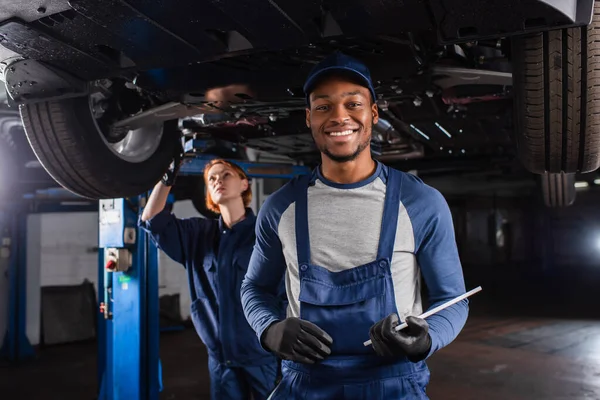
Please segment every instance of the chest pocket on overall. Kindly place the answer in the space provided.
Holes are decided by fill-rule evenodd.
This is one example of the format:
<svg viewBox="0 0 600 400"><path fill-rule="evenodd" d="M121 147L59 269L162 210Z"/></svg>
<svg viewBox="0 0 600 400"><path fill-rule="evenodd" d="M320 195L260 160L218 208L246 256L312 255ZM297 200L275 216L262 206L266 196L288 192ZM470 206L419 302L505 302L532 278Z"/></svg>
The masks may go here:
<svg viewBox="0 0 600 400"><path fill-rule="evenodd" d="M382 318L382 313L385 308L386 284L386 272L377 261L340 272L331 272L322 267L313 265L300 265L301 285L299 299L301 303L300 308L300 317L314 323L333 337L332 354L370 354L373 350L362 345L362 341L356 339L363 336L368 337L370 327Z"/></svg>
<svg viewBox="0 0 600 400"><path fill-rule="evenodd" d="M213 260L214 256L209 256L204 258L202 266L198 266L203 270L196 271L193 277L194 287L191 287L192 294L191 313L191 319L198 334L210 353L213 354L220 352L219 326L217 313L218 309L216 304L215 291L216 269Z"/></svg>

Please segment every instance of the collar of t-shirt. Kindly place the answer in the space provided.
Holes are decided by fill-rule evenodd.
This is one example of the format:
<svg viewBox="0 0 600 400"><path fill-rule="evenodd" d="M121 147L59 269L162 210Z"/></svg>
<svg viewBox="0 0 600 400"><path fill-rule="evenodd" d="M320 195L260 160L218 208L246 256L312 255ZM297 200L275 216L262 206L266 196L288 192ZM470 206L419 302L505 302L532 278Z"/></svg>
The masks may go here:
<svg viewBox="0 0 600 400"><path fill-rule="evenodd" d="M349 184L344 184L333 182L324 177L321 172L321 165L317 166L313 172L310 183L313 184L317 180L321 181L327 186L339 189L355 189L369 184L379 177L382 173L382 171L385 176L385 168L383 164L375 159L376 165L376 171L367 178L361 181Z"/></svg>

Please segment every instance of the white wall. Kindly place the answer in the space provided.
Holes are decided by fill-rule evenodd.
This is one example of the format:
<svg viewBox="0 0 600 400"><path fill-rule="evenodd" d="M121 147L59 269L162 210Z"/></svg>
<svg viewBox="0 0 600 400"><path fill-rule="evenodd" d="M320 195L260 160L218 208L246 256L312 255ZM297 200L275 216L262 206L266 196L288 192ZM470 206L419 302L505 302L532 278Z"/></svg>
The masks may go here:
<svg viewBox="0 0 600 400"><path fill-rule="evenodd" d="M98 258L97 253L94 249L98 243L98 214L94 212L79 212L75 213L61 213L33 214L28 217L27 230L27 335L32 345L40 344L41 287L59 285L80 285L86 279L94 284L97 290Z"/></svg>
<svg viewBox="0 0 600 400"><path fill-rule="evenodd" d="M91 281L96 287L98 274L98 254L96 248L98 244L98 213L94 212L58 213L41 215L41 247L40 261L42 266L41 271L41 286L70 285L79 285L86 280Z"/></svg>

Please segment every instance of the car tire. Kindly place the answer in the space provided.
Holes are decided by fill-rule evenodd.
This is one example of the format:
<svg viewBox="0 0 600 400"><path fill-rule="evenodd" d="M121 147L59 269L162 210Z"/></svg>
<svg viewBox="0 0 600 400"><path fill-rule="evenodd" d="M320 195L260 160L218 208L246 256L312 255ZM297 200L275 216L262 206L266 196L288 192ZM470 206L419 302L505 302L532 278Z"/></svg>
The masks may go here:
<svg viewBox="0 0 600 400"><path fill-rule="evenodd" d="M576 198L575 179L575 174L570 174L560 173L556 174L552 173L545 173L541 178L542 193L545 205L552 208L561 207L566 207L570 206L574 203Z"/></svg>
<svg viewBox="0 0 600 400"><path fill-rule="evenodd" d="M45 169L61 186L78 195L92 199L118 198L136 196L150 189L159 181L171 162L179 136L176 132L175 121L143 128L136 131L129 131L124 139L115 143L109 143L98 126L94 117L87 97L20 105L20 111L27 138L36 156ZM151 139L145 139L144 133L151 135Z"/></svg>
<svg viewBox="0 0 600 400"><path fill-rule="evenodd" d="M590 26L549 31L531 36L518 37L514 39L512 52L515 95L516 143L520 160L529 171L539 174L550 173L583 173L596 170L600 164L600 2L595 2L593 19Z"/></svg>

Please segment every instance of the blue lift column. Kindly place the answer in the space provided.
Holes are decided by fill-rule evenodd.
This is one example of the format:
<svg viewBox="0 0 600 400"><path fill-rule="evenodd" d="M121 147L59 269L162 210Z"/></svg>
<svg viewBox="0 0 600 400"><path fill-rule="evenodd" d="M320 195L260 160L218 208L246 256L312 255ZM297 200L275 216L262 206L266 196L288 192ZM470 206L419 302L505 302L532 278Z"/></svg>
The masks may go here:
<svg viewBox="0 0 600 400"><path fill-rule="evenodd" d="M157 248L148 238L146 233L137 227L138 216L146 202L146 198L100 200L99 221L100 272L103 289L100 296L101 321L99 325L99 336L98 371L101 382L99 400L158 400L159 392L159 307L158 284L158 255Z"/></svg>
<svg viewBox="0 0 600 400"><path fill-rule="evenodd" d="M7 332L0 332L0 357L5 359L12 363L17 363L34 357L35 353L26 334L27 315L26 311L27 265L26 261L27 219L27 211L16 207L11 207L4 212L0 212L0 262L8 264L8 311Z"/></svg>

